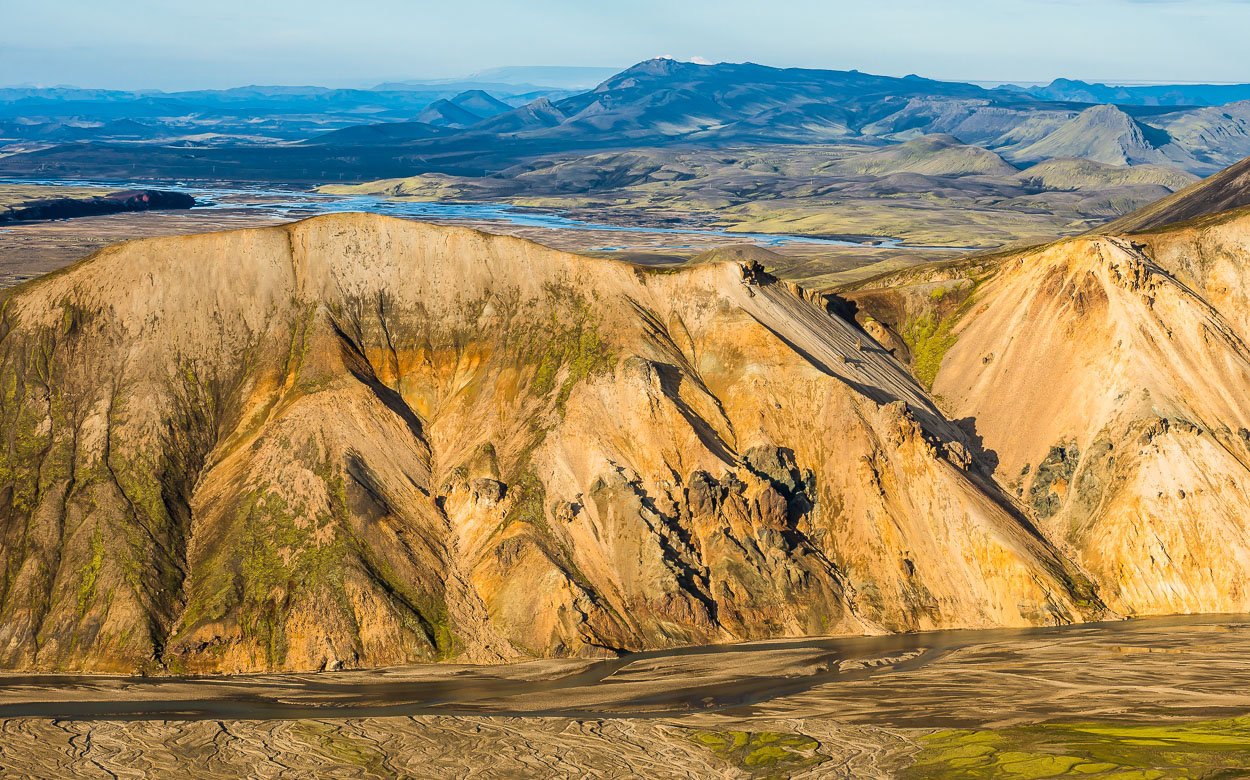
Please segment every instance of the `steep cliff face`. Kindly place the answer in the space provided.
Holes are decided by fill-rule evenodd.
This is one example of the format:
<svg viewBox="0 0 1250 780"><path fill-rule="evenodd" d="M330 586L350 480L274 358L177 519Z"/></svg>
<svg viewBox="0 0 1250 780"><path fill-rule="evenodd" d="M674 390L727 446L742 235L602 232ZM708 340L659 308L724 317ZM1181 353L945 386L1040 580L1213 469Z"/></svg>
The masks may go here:
<svg viewBox="0 0 1250 780"><path fill-rule="evenodd" d="M756 637L1076 621L1103 611L1083 573L1036 532L1017 504L978 469L976 443L944 417L893 356L818 301L744 263L710 264L668 274L560 253L523 241L364 215L336 215L277 228L128 243L7 293L0 332L0 664L7 668L224 671L321 668L451 658L489 662L533 655L574 655Z"/></svg>
<svg viewBox="0 0 1250 780"><path fill-rule="evenodd" d="M933 321L938 345L929 351L933 392L950 416L974 421L976 434L996 465L996 479L1018 498L1050 539L1077 559L1093 576L1107 605L1124 614L1243 611L1250 608L1250 413L1246 259L1250 256L1246 216L1237 213L1147 236L1081 238L1010 256L952 265L933 278L895 279L877 288L850 293L864 312L874 312L903 334L918 318ZM930 293L935 285L958 291L947 305Z"/></svg>

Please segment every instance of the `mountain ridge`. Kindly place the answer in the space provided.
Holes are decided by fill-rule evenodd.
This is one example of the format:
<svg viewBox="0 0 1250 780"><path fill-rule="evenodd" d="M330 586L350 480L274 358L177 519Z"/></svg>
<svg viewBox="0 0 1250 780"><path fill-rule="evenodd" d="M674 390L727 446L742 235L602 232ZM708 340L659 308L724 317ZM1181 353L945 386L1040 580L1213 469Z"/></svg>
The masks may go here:
<svg viewBox="0 0 1250 780"><path fill-rule="evenodd" d="M130 242L4 293L0 351L0 412L7 435L0 449L0 533L13 554L2 563L0 662L5 668L199 672L367 666L445 658L486 662L779 636L1067 622L1105 615L1082 572L1030 528L1019 509L981 473L976 443L942 413L889 354L802 289L773 280L752 263L710 263L670 273L556 252L525 241L348 213L272 228Z"/></svg>

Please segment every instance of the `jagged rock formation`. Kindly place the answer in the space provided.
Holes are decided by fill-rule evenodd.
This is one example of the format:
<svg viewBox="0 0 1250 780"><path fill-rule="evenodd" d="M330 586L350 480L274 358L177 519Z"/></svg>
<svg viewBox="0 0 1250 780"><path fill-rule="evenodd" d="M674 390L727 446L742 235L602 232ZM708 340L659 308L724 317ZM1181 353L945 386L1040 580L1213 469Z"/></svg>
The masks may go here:
<svg viewBox="0 0 1250 780"><path fill-rule="evenodd" d="M752 263L710 263L671 273L561 253L518 240L367 215L333 215L281 227L127 243L6 293L0 305L0 663L4 668L202 671L327 668L449 658L491 662L531 655L572 655L758 637L1077 621L1104 613L1083 572L1043 539L1016 503L981 472L977 442L945 417L893 356L815 297L773 279Z"/></svg>
<svg viewBox="0 0 1250 780"><path fill-rule="evenodd" d="M1108 606L1123 614L1242 612L1250 608L1250 417L1249 280L1250 222L1241 211L1145 236L1092 236L997 258L978 258L876 282L848 294L862 313L907 342L917 373L923 373L948 414L973 421L980 444L994 456L997 480L1027 505L1046 535L1092 573Z"/></svg>

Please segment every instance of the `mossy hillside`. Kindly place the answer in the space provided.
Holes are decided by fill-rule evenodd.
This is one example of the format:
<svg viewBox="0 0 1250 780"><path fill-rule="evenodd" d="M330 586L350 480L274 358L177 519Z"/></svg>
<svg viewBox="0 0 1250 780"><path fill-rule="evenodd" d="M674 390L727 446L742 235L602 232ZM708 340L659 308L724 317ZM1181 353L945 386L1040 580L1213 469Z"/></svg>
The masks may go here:
<svg viewBox="0 0 1250 780"><path fill-rule="evenodd" d="M51 664L69 663L77 648L116 641L128 652L150 655L160 646L178 600L189 511L185 503L237 382L201 382L193 365L171 377L168 385L195 390L175 394L172 409L161 412L146 395L143 403L132 403L136 382L151 382L151 376L129 379L113 354L119 337L106 314L65 303L53 325L24 328L6 307L0 332L0 527L5 552L0 600L8 615L24 614ZM39 572L15 593L19 571ZM161 442L140 442L144 431L160 430ZM96 427L104 414L102 434Z"/></svg>
<svg viewBox="0 0 1250 780"><path fill-rule="evenodd" d="M1044 778L1115 778L1119 780L1148 780L1244 777L1245 767L1250 766L1250 717L1231 719L1159 724L1107 723L1045 724L1020 726L997 730L943 730L921 738L922 749L912 766L899 775L906 780L926 778L1000 778L1004 780L1040 780Z"/></svg>
<svg viewBox="0 0 1250 780"><path fill-rule="evenodd" d="M77 612L79 619L84 615L89 605L95 598L97 585L104 558L104 547L103 534L101 529L98 525L93 531L90 538L90 557L77 572L80 583L77 598Z"/></svg>
<svg viewBox="0 0 1250 780"><path fill-rule="evenodd" d="M529 396L555 400L557 409L562 410L574 386L589 377L612 369L614 354L594 302L568 283L550 282L544 285L543 297L524 302L513 300L502 305L494 304L499 314L499 331L495 333L460 333L457 342L496 341L501 345L503 364L516 368L528 380L518 390Z"/></svg>
<svg viewBox="0 0 1250 780"><path fill-rule="evenodd" d="M841 287L837 294L856 311L855 317L862 325L875 321L897 333L907 346L912 372L927 391L931 388L945 356L958 340L957 326L980 299L981 288L996 275L1005 259L1033 254L1040 251L1039 247L1020 253L976 254L969 258L928 264L892 272Z"/></svg>
<svg viewBox="0 0 1250 780"><path fill-rule="evenodd" d="M59 322L53 327L23 328L10 313L0 327L0 525L5 554L0 604L29 615L41 643L54 640L60 657L112 636L122 645L150 658L160 656L181 603L192 490L209 454L225 434L239 427L242 398L262 366L260 338L250 333L222 359L174 358L174 369L155 387L150 375L128 380L113 357L107 317L66 305ZM286 540L281 534L263 538L253 534L242 592L261 608L247 630L265 644L268 658L281 656L280 640L269 628L282 620L281 608L264 607L257 593L273 587L265 578L275 562L263 553ZM287 370L298 382L308 349L312 308L293 325ZM82 452L77 436L85 416L106 407L107 427L102 445L95 441L92 453ZM58 559L38 562L39 580L19 594L12 593L18 572L46 550L60 548ZM433 628L414 619L419 634L437 636L437 645L451 647L452 636L433 599L425 610L444 628ZM31 526L38 506L57 500L62 529ZM286 518L296 512L275 497L253 497L258 512ZM218 606L201 598L195 607L211 613ZM120 597L129 603L121 614L112 609ZM135 402L135 380L142 383L142 400ZM145 432L157 432L158 441L142 441ZM317 568L316 561L298 560L307 568Z"/></svg>
<svg viewBox="0 0 1250 780"><path fill-rule="evenodd" d="M922 306L920 312L909 317L898 331L911 353L913 373L925 390L931 390L946 353L957 343L956 326L978 301L978 291L991 275L985 274L968 279L939 284L925 295L927 305Z"/></svg>
<svg viewBox="0 0 1250 780"><path fill-rule="evenodd" d="M105 533L110 539L123 518L109 500L113 480L99 452L83 452L79 436L92 400L84 385L84 372L72 370L75 356L82 350L92 315L79 307L65 305L56 324L23 329L6 305L0 324L0 541L4 549L0 599L6 621L28 627L22 641L72 649L81 643L89 644L100 630L100 615L88 616L99 597L111 602L113 582L106 574Z"/></svg>
<svg viewBox="0 0 1250 780"><path fill-rule="evenodd" d="M594 302L567 281L545 283L541 297L522 299L515 288L495 289L490 295L456 300L454 316L431 316L420 303L406 310L386 296L350 299L332 310L337 327L366 358L377 380L397 392L425 426L435 424L446 412L472 409L479 402L489 403L493 412L507 408L513 429L498 442L498 470L505 481L519 476L526 469L526 458L552 423L551 412L562 417L569 396L580 381L610 371L616 359L611 339ZM471 442L462 457L452 452L451 463L465 459L480 442Z"/></svg>
<svg viewBox="0 0 1250 780"><path fill-rule="evenodd" d="M456 413L473 417L483 413L483 403L494 417L500 408L509 409L507 426L493 443L464 441L462 461L439 479L449 488L474 474L507 482L511 506L494 533L497 538L519 523L529 528L528 536L573 585L595 599L591 583L578 567L568 543L548 523L543 485L530 462L549 429L564 415L568 399L578 384L612 369L616 356L594 301L568 283L546 283L540 298L522 300L513 291L503 290L490 297L458 302L464 313L459 319L426 317L421 310L403 311L387 298L349 302L335 315L346 322L341 329L368 359L376 377L399 392L412 411L419 412L423 426L434 425L454 403ZM456 642L444 609L431 609L416 595L406 598L427 625L438 654L449 652ZM416 397L410 388L438 388L434 396Z"/></svg>
<svg viewBox="0 0 1250 780"><path fill-rule="evenodd" d="M282 492L257 489L242 496L235 528L244 548L222 560L216 576L200 581L189 594L179 637L186 637L189 626L229 616L250 615L243 628L249 640L257 643L269 663L279 664L286 651L280 628L299 599L315 598L332 605L342 625L353 625L342 584L343 572L334 573L331 561L358 560L362 577L383 583L380 587L415 634L428 641L432 658L452 653L456 641L441 594L407 587L383 560L365 553L370 545L354 537L337 535L346 524L340 522L331 545L303 546L307 530L294 521L309 514L307 505L289 501ZM253 349L240 355L238 373L221 376L212 365L193 359L181 360L167 385L170 400L161 446L147 451L119 445L109 454L106 471L116 472L117 492L129 515L139 522L108 530L110 538L121 537L128 543L106 552L117 559L130 586L154 579L150 592L166 588L176 598L184 566L180 549L189 531L189 504L194 477L204 466L207 455L224 434L239 441L238 398L256 373L258 351ZM530 305L547 316L539 328L537 316L511 318L505 340L512 362L530 367L528 383L546 394L547 409L562 408L575 384L611 366L611 353L589 302L554 286L545 298ZM285 388L299 396L318 391L302 374L309 353L311 314L293 326L285 367L295 383ZM84 610L100 596L96 564L81 567L80 588ZM179 553L156 558L144 546L148 528L161 530L160 549ZM152 628L157 643L163 643L172 609L159 609ZM127 424L127 399L120 396L110 424ZM258 432L272 409L253 406L265 413L248 415ZM528 451L541 442L541 426L536 426ZM180 662L176 652L163 657L174 669ZM41 439L27 448L42 452L49 445ZM15 403L14 412L29 414L30 404ZM7 382L10 397L20 395L11 376ZM309 528L325 529L325 518L317 518ZM40 487L35 480L26 490L37 497ZM571 570L568 554L554 556ZM73 452L61 458L68 465Z"/></svg>
<svg viewBox="0 0 1250 780"><path fill-rule="evenodd" d="M185 639L195 628L233 616L240 626L243 640L257 649L270 667L282 667L288 652L287 620L295 610L321 610L323 624L343 630L358 655L364 652L359 639L359 628L345 580L354 575L374 585L404 627L418 657L434 660L449 656L457 645L442 592L434 589L424 592L397 576L389 564L352 531L344 476L340 468L323 460L311 438L292 450L324 489L323 502L311 497L306 501L291 501L278 486L261 484L244 492L231 514L230 524L199 568L210 573L192 587L178 639Z"/></svg>

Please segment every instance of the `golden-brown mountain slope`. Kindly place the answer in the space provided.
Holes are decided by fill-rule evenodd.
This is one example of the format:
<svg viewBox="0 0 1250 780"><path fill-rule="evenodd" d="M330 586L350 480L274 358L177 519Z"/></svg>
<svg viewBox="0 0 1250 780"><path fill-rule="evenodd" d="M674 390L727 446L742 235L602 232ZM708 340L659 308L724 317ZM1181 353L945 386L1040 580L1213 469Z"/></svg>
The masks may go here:
<svg viewBox="0 0 1250 780"><path fill-rule="evenodd" d="M0 664L7 668L226 671L372 665L441 658L489 661L761 637L1080 620L1102 610L1080 572L1042 539L972 461L967 436L941 415L900 364L818 301L746 264L720 263L666 273L565 254L523 241L366 215L333 215L275 228L131 242L6 293L0 330Z"/></svg>
<svg viewBox="0 0 1250 780"><path fill-rule="evenodd" d="M1095 577L1107 606L1125 614L1244 611L1250 608L1250 368L1246 260L1250 253L1250 219L1236 213L1212 222L1154 236L1146 243L1115 236L1080 238L1005 257L975 259L847 294L861 307L861 317L876 316L924 359L934 394L953 417L973 419L983 446L997 460L996 477L1024 502L1049 538L1072 555Z"/></svg>

